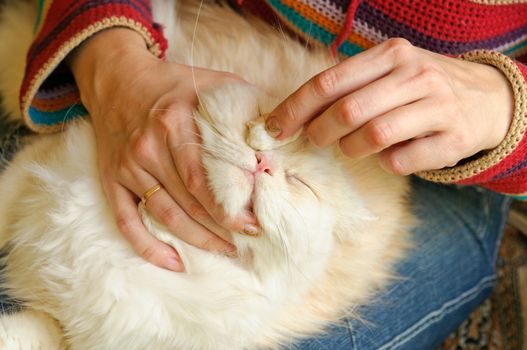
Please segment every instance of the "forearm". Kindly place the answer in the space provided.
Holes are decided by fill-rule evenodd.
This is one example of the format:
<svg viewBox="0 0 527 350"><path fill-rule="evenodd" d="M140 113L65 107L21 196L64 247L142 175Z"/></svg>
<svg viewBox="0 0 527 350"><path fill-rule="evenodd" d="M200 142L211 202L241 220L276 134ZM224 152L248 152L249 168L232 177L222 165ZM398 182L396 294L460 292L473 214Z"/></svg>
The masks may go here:
<svg viewBox="0 0 527 350"><path fill-rule="evenodd" d="M36 131L42 132L59 130L64 120L77 117L86 113L80 104L79 93L73 75L64 61L75 49L89 38L107 34L108 28L121 27L130 29L135 35L131 42L121 43L113 41L105 48L107 56L112 56L124 46L138 42L137 38L141 38L143 46L156 56L163 56L166 46L166 42L159 27L153 23L149 2L141 1L114 1L96 2L85 0L77 1L49 0L43 2L39 9L39 19L36 26L37 30L27 58L27 68L21 91L21 107L25 121L29 127Z"/></svg>

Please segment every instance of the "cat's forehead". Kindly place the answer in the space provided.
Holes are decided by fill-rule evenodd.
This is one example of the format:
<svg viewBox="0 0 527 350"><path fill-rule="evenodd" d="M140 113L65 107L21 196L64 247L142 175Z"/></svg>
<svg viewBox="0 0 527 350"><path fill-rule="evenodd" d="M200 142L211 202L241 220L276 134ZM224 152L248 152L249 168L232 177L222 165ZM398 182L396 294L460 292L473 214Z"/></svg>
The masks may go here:
<svg viewBox="0 0 527 350"><path fill-rule="evenodd" d="M317 159L318 164L323 164L333 158L330 151L322 151L310 145L302 134L303 128L299 129L293 136L283 140L277 140L268 133L265 127L265 122L271 111L282 101L275 96L271 96L259 88L238 84L229 84L208 91L202 95L201 101L203 104L199 111L199 120L212 128L207 128L216 132L205 133L211 137L205 137L203 141L217 148L219 144L227 144L238 149L232 150L235 154L242 149L250 150L254 152L268 152L274 155L274 159L282 164L284 168L297 167L302 167L304 162L308 168L312 159Z"/></svg>

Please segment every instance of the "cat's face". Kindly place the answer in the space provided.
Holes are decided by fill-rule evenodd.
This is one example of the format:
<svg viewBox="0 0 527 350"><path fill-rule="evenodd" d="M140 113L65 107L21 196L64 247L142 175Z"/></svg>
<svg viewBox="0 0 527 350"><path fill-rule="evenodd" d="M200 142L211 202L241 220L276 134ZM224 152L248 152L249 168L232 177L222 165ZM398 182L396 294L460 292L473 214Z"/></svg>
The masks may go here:
<svg viewBox="0 0 527 350"><path fill-rule="evenodd" d="M263 231L259 237L246 237L234 232L234 239L239 249L255 240L264 241L273 248L277 255L306 254L310 252L330 250L337 236L343 234L342 228L367 219L368 213L353 191L352 184L342 164L345 160L332 149L316 149L303 137L298 134L285 142L277 142L266 134L263 128L263 119L259 116L272 110L279 101L252 87L237 84L222 87L201 95L200 99L201 105L196 117L201 132L204 151L204 164L207 171L211 188L228 215L235 216L244 210L253 210ZM295 252L287 252L288 247L294 247Z"/></svg>

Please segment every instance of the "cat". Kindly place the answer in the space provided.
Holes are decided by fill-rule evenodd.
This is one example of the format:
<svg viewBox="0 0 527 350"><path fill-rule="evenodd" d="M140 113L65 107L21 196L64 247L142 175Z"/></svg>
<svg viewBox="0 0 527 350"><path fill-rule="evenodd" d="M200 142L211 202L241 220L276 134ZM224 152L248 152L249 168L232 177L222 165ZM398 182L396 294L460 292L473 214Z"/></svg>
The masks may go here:
<svg viewBox="0 0 527 350"><path fill-rule="evenodd" d="M364 304L393 277L393 266L405 253L413 220L407 199L408 179L383 172L374 157L354 161L343 156L337 147L317 149L300 134L278 143L265 133L261 117L313 75L329 67L334 62L324 49L311 49L251 17L242 17L226 5L210 2L152 0L155 20L163 24L170 44L167 60L235 73L254 86L233 83L200 92L195 117L203 142L203 162L212 191L231 217L250 204L264 232L255 238L233 232L239 255L234 258L197 249L175 238L140 207L148 231L177 249L186 267L185 273L175 273L155 267L138 257L119 233L99 183L93 130L87 119L71 122L61 134L32 136L0 178L0 247L7 251L2 283L12 296L24 302L22 312L0 317L0 349L25 349L274 349L320 332L343 316L359 317L354 309ZM29 2L13 2L4 8L0 23L0 92L4 98L3 105L13 118L19 118L17 95L23 74L25 53L31 40L36 11ZM273 171L256 173L253 181L246 173L254 171L261 157L265 157Z"/></svg>

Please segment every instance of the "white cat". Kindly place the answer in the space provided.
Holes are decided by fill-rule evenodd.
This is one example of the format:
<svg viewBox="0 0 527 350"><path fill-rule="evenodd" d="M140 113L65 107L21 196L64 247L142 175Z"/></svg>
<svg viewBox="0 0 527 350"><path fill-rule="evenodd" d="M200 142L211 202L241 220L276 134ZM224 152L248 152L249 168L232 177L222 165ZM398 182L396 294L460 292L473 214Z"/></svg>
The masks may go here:
<svg viewBox="0 0 527 350"><path fill-rule="evenodd" d="M198 15L199 3L182 1L176 6L170 1L153 1L155 18L164 24L171 47L168 60L236 73L258 88L233 84L200 93L201 104L195 115L203 139L204 163L212 190L230 216L251 204L264 232L256 238L233 233L239 256L235 259L197 249L178 240L144 213L144 220L152 233L177 248L186 266L186 273L172 273L142 261L119 234L99 183L93 131L88 121L73 122L62 134L36 136L18 155L0 179L0 246L8 250L4 285L11 295L25 302L24 312L0 317L0 349L238 349L277 348L302 336L312 335L344 315L353 315L353 311L389 280L393 263L403 255L411 219L406 203L407 179L383 172L372 157L356 162L343 157L337 149L315 149L300 135L277 145L264 131L257 118L268 111L303 82L332 63L324 51L312 51L252 18L246 20L227 7L205 2ZM14 117L18 115L16 98L23 72L24 56L31 39L35 9L23 1L14 2L3 11L0 27L0 92L5 97L4 105ZM256 172L254 179L246 174L256 170L258 158L268 161L270 171Z"/></svg>

